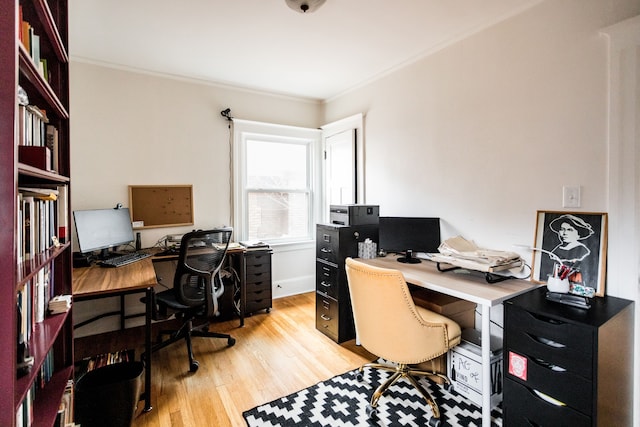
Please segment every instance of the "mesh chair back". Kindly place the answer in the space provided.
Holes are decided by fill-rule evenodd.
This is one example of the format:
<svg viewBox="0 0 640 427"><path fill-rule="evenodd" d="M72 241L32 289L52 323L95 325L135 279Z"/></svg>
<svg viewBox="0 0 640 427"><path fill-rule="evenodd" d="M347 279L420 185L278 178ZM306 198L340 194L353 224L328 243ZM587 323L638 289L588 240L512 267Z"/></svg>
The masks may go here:
<svg viewBox="0 0 640 427"><path fill-rule="evenodd" d="M207 312L213 314L217 312L217 303L216 288L213 284L213 279L218 273L223 263L232 233L232 227L190 232L184 235L181 242L179 259L174 280L174 288L178 301L187 306L195 307L207 305Z"/></svg>

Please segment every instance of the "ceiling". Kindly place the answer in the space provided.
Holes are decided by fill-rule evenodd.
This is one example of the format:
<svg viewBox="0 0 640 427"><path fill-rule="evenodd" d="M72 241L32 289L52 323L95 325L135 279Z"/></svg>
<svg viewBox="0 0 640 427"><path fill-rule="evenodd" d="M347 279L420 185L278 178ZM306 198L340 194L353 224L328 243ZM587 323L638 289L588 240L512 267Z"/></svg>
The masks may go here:
<svg viewBox="0 0 640 427"><path fill-rule="evenodd" d="M523 11L542 0L329 0L313 14L302 14L289 9L282 0L69 0L69 43L71 60L85 61L103 65L183 77L273 93L320 100L329 99L425 56L449 44Z"/></svg>

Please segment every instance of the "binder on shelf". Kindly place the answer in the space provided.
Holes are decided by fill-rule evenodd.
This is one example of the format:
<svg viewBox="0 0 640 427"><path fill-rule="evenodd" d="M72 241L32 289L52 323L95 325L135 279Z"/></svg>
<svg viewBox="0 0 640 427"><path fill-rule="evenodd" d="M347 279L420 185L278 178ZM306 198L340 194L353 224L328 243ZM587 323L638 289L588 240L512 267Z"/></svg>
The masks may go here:
<svg viewBox="0 0 640 427"><path fill-rule="evenodd" d="M24 146L22 145L18 147L19 149L19 160L20 162L43 170L52 171L52 156L51 151L48 147L42 146Z"/></svg>

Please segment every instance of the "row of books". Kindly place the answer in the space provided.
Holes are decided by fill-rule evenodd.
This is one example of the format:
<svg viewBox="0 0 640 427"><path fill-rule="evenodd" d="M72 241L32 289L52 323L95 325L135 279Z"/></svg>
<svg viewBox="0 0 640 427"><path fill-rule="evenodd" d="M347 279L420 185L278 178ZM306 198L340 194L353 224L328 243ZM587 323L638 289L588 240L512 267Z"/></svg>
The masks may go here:
<svg viewBox="0 0 640 427"><path fill-rule="evenodd" d="M60 243L66 243L68 236L68 208L67 204L68 194L68 188L65 184L48 187L19 187L18 198L18 233L17 246L19 262L29 261L34 258L36 254Z"/></svg>
<svg viewBox="0 0 640 427"><path fill-rule="evenodd" d="M49 122L46 111L34 105L29 104L28 95L22 90L23 96L19 97L18 108L18 139L17 139L20 162L49 171L59 171L59 136L58 129Z"/></svg>
<svg viewBox="0 0 640 427"><path fill-rule="evenodd" d="M74 422L74 381L71 379L67 381L55 420L54 427L73 427L77 425ZM36 387L32 386L27 393L25 398L18 408L16 414L16 427L29 427L33 426L33 403L35 399Z"/></svg>
<svg viewBox="0 0 640 427"><path fill-rule="evenodd" d="M60 403L54 427L72 427L76 425L74 422L74 380L68 380Z"/></svg>
<svg viewBox="0 0 640 427"><path fill-rule="evenodd" d="M53 277L53 264L51 263L46 265L17 291L17 308L19 332L18 337L18 344L24 342L28 343L37 324L43 322L46 316L49 302L54 296L51 281Z"/></svg>
<svg viewBox="0 0 640 427"><path fill-rule="evenodd" d="M50 81L49 69L47 59L41 57L40 35L36 34L35 30L29 22L23 19L23 13L22 4L19 7L19 17L20 25L18 29L18 37L22 44L22 45L29 54L40 74L44 77L46 81Z"/></svg>

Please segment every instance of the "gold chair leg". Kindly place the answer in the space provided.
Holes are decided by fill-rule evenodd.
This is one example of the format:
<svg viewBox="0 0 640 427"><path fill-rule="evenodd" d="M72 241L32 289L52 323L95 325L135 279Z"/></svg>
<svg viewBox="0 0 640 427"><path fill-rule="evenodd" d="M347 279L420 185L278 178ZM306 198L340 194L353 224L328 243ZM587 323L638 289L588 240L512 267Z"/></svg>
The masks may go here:
<svg viewBox="0 0 640 427"><path fill-rule="evenodd" d="M365 367L393 372L391 376L374 391L371 398L370 408L374 411L378 404L379 399L383 396L387 389L397 382L400 378L405 377L423 397L432 410L434 419L440 419L440 412L438 406L428 391L420 384L415 376L425 376L431 378L442 378L447 384L451 384L449 378L445 375L432 371L428 371L410 368L407 364L400 364L393 366L387 364L373 363L369 363L359 367L359 375L361 376Z"/></svg>
<svg viewBox="0 0 640 427"><path fill-rule="evenodd" d="M416 369L409 369L409 373L420 376L425 376L429 378L439 378L443 380L447 385L451 385L450 379L444 374L433 371L428 371Z"/></svg>
<svg viewBox="0 0 640 427"><path fill-rule="evenodd" d="M435 402L430 394L417 380L411 373L407 373L405 376L417 390L418 390L432 410L434 418L439 419L440 417L439 407Z"/></svg>
<svg viewBox="0 0 640 427"><path fill-rule="evenodd" d="M376 408L379 400L389 387L393 385L396 381L402 377L402 373L397 371L376 389L371 398L371 407Z"/></svg>

